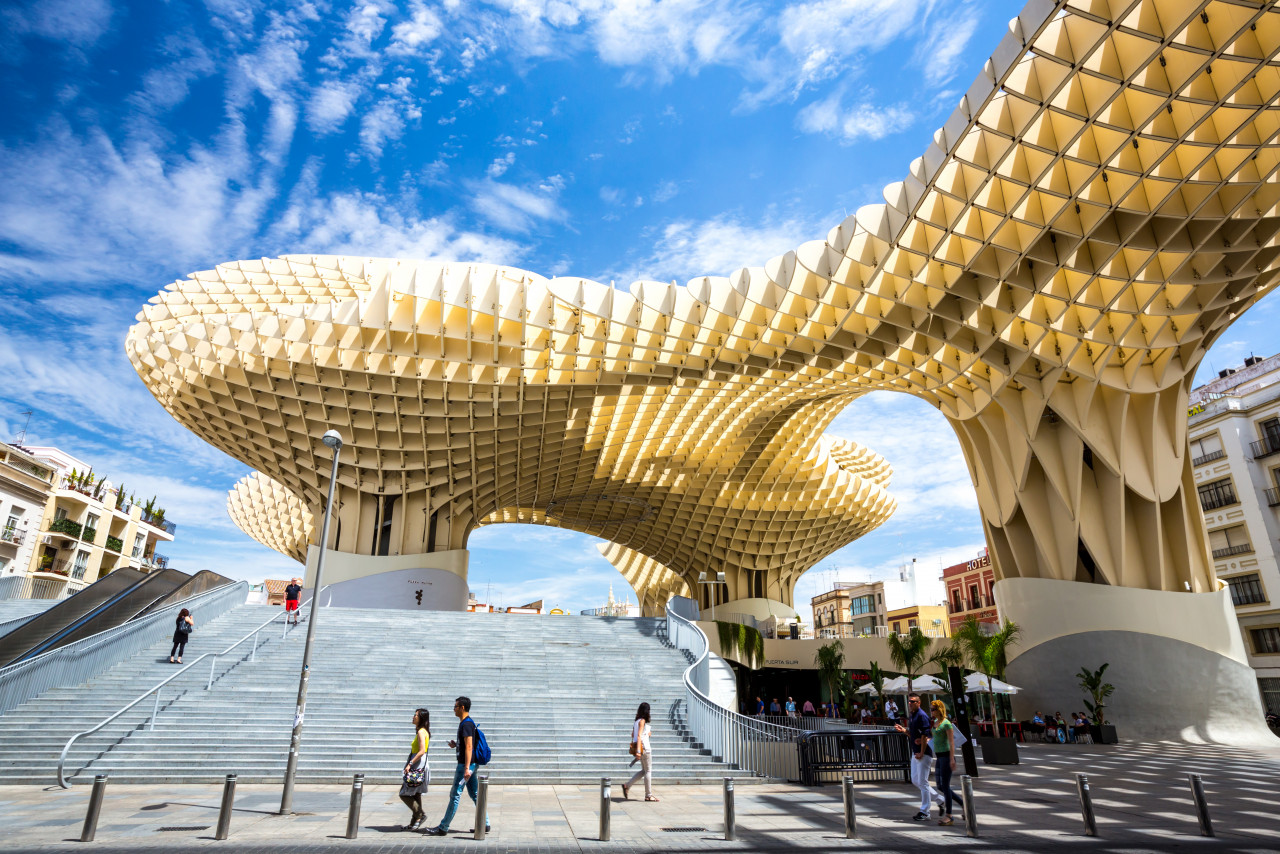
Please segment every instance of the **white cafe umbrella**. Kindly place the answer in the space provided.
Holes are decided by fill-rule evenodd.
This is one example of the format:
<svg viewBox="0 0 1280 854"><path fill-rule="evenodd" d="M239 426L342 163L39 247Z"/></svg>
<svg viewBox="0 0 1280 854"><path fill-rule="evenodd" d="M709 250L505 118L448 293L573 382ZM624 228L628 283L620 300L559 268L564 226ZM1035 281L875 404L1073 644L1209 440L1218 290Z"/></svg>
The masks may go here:
<svg viewBox="0 0 1280 854"><path fill-rule="evenodd" d="M920 675L913 680L911 690L920 693L927 693L931 694L948 693L950 689L935 677L931 675ZM906 678L902 677L905 690Z"/></svg>
<svg viewBox="0 0 1280 854"><path fill-rule="evenodd" d="M1009 695L1017 694L1021 689L993 677L989 678L981 673L973 673L965 678L965 689L967 693L987 693Z"/></svg>
<svg viewBox="0 0 1280 854"><path fill-rule="evenodd" d="M868 683L862 686L855 691L855 693L860 694L874 695L877 694L874 684Z"/></svg>

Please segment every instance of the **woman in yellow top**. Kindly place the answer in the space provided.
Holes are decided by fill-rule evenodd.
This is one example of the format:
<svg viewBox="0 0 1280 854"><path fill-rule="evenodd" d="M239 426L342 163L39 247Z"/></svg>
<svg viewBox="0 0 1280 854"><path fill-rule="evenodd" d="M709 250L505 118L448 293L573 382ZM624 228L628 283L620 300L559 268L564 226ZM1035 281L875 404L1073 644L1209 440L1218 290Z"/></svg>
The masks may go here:
<svg viewBox="0 0 1280 854"><path fill-rule="evenodd" d="M427 759L430 737L428 709L420 708L414 713L413 722L415 737L411 744L409 757L404 768L404 777L399 794L401 799L411 810L411 821L404 826L403 830L415 830L425 818L421 797L428 789L430 774ZM421 774L421 779L417 780L417 774Z"/></svg>

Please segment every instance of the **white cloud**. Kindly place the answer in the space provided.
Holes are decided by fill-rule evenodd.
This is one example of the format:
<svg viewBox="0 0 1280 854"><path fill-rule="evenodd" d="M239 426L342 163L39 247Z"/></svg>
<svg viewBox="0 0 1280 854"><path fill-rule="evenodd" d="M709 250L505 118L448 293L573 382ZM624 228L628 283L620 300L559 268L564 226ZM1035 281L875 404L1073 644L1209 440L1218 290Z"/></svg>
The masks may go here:
<svg viewBox="0 0 1280 854"><path fill-rule="evenodd" d="M468 182L468 188L471 194L470 206L480 215L493 224L506 231L525 232L541 221L559 221L565 219L565 213L556 200L563 183L559 176L552 176L533 190L488 179L480 182Z"/></svg>
<svg viewBox="0 0 1280 854"><path fill-rule="evenodd" d="M514 164L515 158L514 152L507 152L506 154L495 159L486 170L486 174L491 178L496 178L500 177Z"/></svg>
<svg viewBox="0 0 1280 854"><path fill-rule="evenodd" d="M679 191L678 185L673 181L662 181L652 193L651 197L654 202L661 203L668 201L676 196Z"/></svg>
<svg viewBox="0 0 1280 854"><path fill-rule="evenodd" d="M0 14L0 18L11 35L19 36L28 34L66 43L78 48L87 48L99 40L109 27L113 12L109 0L39 0L23 10L13 5Z"/></svg>
<svg viewBox="0 0 1280 854"><path fill-rule="evenodd" d="M443 31L443 23L437 14L424 4L415 2L411 6L411 17L392 26L391 43L387 51L393 55L406 55L419 53L424 47L437 39Z"/></svg>
<svg viewBox="0 0 1280 854"><path fill-rule="evenodd" d="M914 122L915 116L906 104L876 106L865 101L846 108L843 104L843 92L837 90L824 99L806 105L797 115L796 125L799 130L808 133L822 133L836 138L843 144L850 144L860 139L877 140L906 129Z"/></svg>
<svg viewBox="0 0 1280 854"><path fill-rule="evenodd" d="M362 116L359 137L362 147L370 158L375 160L381 157L386 142L399 139L405 129L405 122L394 102L390 100L385 100L376 104Z"/></svg>
<svg viewBox="0 0 1280 854"><path fill-rule="evenodd" d="M939 20L933 28L928 38L924 40L916 51L914 61L924 72L925 81L932 86L937 86L949 80L957 71L964 50L975 33L979 20L976 8L964 7L958 14Z"/></svg>
<svg viewBox="0 0 1280 854"><path fill-rule="evenodd" d="M702 221L677 220L662 226L648 255L627 263L624 269L603 275L602 281L613 279L621 283L642 279L664 281L683 280L706 275L728 275L744 266L757 266L776 256L792 250L802 243L826 233L821 224L831 219L780 218L770 215L757 224L749 224L734 216L726 214Z"/></svg>
<svg viewBox="0 0 1280 854"><path fill-rule="evenodd" d="M313 90L307 109L307 121L312 130L318 133L330 133L340 129L351 114L362 90L361 85L355 81L332 80L321 84Z"/></svg>

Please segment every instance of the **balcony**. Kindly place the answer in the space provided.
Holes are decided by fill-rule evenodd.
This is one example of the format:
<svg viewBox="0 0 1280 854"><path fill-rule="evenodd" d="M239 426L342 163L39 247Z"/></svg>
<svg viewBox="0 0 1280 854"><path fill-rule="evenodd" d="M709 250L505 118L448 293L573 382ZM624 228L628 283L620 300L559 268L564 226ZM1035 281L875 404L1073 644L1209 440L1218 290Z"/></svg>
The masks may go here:
<svg viewBox="0 0 1280 854"><path fill-rule="evenodd" d="M1193 458L1192 462L1193 466L1200 466L1225 457L1225 453L1222 449L1208 453L1200 457Z"/></svg>
<svg viewBox="0 0 1280 854"><path fill-rule="evenodd" d="M1213 558L1218 559L1229 557L1235 555L1253 552L1251 544L1241 544L1213 550L1212 553Z"/></svg>
<svg viewBox="0 0 1280 854"><path fill-rule="evenodd" d="M19 530L14 527L5 527L0 534L0 545L11 545L20 546L24 542L26 534L26 530Z"/></svg>
<svg viewBox="0 0 1280 854"><path fill-rule="evenodd" d="M1201 492L1200 497L1203 511L1208 511L1222 507L1238 503L1238 499L1232 488L1220 488L1209 492Z"/></svg>
<svg viewBox="0 0 1280 854"><path fill-rule="evenodd" d="M36 572L46 574L50 574L65 577L69 577L71 568L69 559L59 559L43 558L38 565Z"/></svg>
<svg viewBox="0 0 1280 854"><path fill-rule="evenodd" d="M106 540L105 548L110 551L117 553L122 553L123 549L123 539L109 535Z"/></svg>
<svg viewBox="0 0 1280 854"><path fill-rule="evenodd" d="M1250 444L1250 448L1251 454L1254 459L1261 459L1275 454L1280 452L1280 435L1274 434L1267 434L1260 440Z"/></svg>
<svg viewBox="0 0 1280 854"><path fill-rule="evenodd" d="M49 532L66 534L73 539L79 539L83 529L82 525L67 518L55 519L48 527Z"/></svg>
<svg viewBox="0 0 1280 854"><path fill-rule="evenodd" d="M166 520L163 515L157 515L144 513L142 516L142 521L147 524L164 531L172 536L176 535L176 524Z"/></svg>
<svg viewBox="0 0 1280 854"><path fill-rule="evenodd" d="M168 568L169 560L165 555L154 553L143 558L142 561L145 566L150 569L164 569Z"/></svg>
<svg viewBox="0 0 1280 854"><path fill-rule="evenodd" d="M1268 506L1280 506L1280 487L1274 487L1263 490Z"/></svg>

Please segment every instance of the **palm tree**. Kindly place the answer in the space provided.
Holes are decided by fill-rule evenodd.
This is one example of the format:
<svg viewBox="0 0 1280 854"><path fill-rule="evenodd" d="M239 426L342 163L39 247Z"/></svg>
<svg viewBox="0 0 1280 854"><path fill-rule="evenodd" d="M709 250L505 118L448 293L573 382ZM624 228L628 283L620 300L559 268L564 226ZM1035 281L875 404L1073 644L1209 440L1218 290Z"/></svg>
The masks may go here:
<svg viewBox="0 0 1280 854"><path fill-rule="evenodd" d="M877 701L880 705L880 709L883 713L883 700L885 676L877 661L871 661L869 668L869 683L874 689Z"/></svg>
<svg viewBox="0 0 1280 854"><path fill-rule="evenodd" d="M1007 651L1020 639L1020 628L1014 623L1006 619L1002 628L994 634L988 635L983 633L975 615L969 615L956 632L956 638L969 661L971 667L987 677L988 694L991 694L991 678L1003 679L1008 662ZM998 709L992 696L993 717L998 719Z"/></svg>
<svg viewBox="0 0 1280 854"><path fill-rule="evenodd" d="M896 667L908 677L908 693L913 692L913 682L921 673L923 666L928 660L932 640L923 633L918 626L912 626L905 637L896 632L889 634L887 641L891 658Z"/></svg>
<svg viewBox="0 0 1280 854"><path fill-rule="evenodd" d="M820 647L815 655L814 664L818 670L820 679L828 688L830 702L838 703L837 685L844 668L844 652L842 642L838 639L834 639Z"/></svg>

